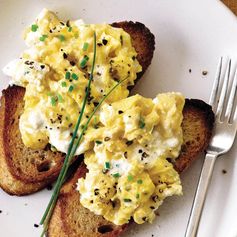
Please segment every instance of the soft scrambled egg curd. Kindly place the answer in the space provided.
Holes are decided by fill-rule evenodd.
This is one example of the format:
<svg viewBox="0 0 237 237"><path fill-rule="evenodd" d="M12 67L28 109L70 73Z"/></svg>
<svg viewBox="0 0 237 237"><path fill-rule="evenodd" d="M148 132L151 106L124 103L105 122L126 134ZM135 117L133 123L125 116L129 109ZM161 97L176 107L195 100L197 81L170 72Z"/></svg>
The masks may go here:
<svg viewBox="0 0 237 237"><path fill-rule="evenodd" d="M82 205L98 215L103 215L104 218L118 225L127 224L132 217L136 223L141 224L147 221L152 222L155 217L155 212L167 196L182 194L182 188L179 176L173 167L172 163L168 162L166 158L173 159L178 157L181 147L183 141L181 123L182 123L182 112L184 104L184 97L178 93L167 93L165 94L160 94L153 100L137 95L109 104L104 104L101 109L98 119L101 125L96 131L94 144L94 148L85 153L85 162L89 171L84 178L79 178L77 188L80 193L80 200Z"/></svg>
<svg viewBox="0 0 237 237"><path fill-rule="evenodd" d="M106 100L93 117L77 150L76 155L84 153L86 163L88 170L86 177L79 179L77 188L80 193L80 200L82 205L97 214L118 225L128 223L131 218L137 223L152 222L155 216L155 212L167 196L183 194L179 176L167 158L174 159L178 157L183 142L181 125L184 102L183 96L178 93L159 94L154 100L137 95L126 98L129 93L127 87L133 85L137 75L142 69L136 58L137 54L131 43L131 38L124 30L112 27L107 24L86 24L81 20L63 22L53 13L44 9L39 15L34 23L25 30L24 38L28 49L24 51L20 58L12 61L3 69L4 73L12 78L11 83L25 88L24 104L24 111L20 118L20 130L24 144L28 147L35 149L43 149L49 142L56 150L66 153L68 149L86 91L92 65L94 32L96 32L97 40L96 44L97 48L94 75L79 133L94 109L99 102L117 82L127 78L125 82L120 84Z"/></svg>
<svg viewBox="0 0 237 237"><path fill-rule="evenodd" d="M81 20L63 22L52 12L44 9L39 15L31 26L27 28L24 34L25 43L28 47L19 59L14 60L7 65L2 71L13 79L9 83L25 87L26 90L24 100L25 101L24 112L20 119L20 129L23 141L26 146L35 149L42 149L49 143L59 151L66 153L71 140L73 131L80 112L91 70L93 55L93 39L94 32L96 32L97 44L97 48L93 82L92 82L90 91L82 124L86 121L94 108L107 92L119 81L128 78L124 82L117 87L112 96L106 99L107 104L127 97L129 93L127 86L133 85L137 75L142 69L136 58L137 54L131 43L130 35L126 33L123 29L115 28L107 24L86 24ZM90 142L85 135L82 145L78 149L76 154L80 154L90 148Z"/></svg>

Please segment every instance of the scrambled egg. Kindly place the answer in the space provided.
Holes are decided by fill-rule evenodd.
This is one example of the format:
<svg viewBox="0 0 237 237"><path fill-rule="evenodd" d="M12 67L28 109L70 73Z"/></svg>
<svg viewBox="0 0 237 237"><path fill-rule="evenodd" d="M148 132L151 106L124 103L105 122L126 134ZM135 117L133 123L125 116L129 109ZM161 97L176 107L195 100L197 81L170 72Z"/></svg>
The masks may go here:
<svg viewBox="0 0 237 237"><path fill-rule="evenodd" d="M101 125L97 130L93 149L85 153L85 162L89 171L85 177L78 180L78 189L81 195L80 198L82 205L99 215L103 215L108 220L118 225L128 223L131 218L138 224L144 223L145 221L152 222L155 217L155 212L167 196L182 194L182 188L179 176L167 158L174 159L178 156L183 142L181 125L182 121L182 112L184 104L184 97L177 93L168 93L158 95L154 100L145 98L139 95L136 95L111 104L106 104L102 106L99 118Z"/></svg>
<svg viewBox="0 0 237 237"><path fill-rule="evenodd" d="M127 78L124 83L120 84L110 97L106 100L107 104L127 97L129 93L126 86L133 85L137 75L142 69L136 58L137 54L131 43L130 35L121 29L114 28L107 24L86 24L81 20L63 22L53 13L44 9L39 15L34 23L25 30L24 37L26 44L29 48L25 50L20 58L11 62L3 69L4 73L12 77L11 84L15 84L26 88L24 112L20 119L20 129L23 141L26 146L35 149L42 149L49 143L59 151L66 153L71 140L73 131L80 112L86 89L92 65L93 51L93 35L96 31L97 41L97 49L94 76L82 124L84 124L94 108L107 92L119 81ZM78 149L76 154L80 154L90 148L90 141L85 138L82 145Z"/></svg>
<svg viewBox="0 0 237 237"><path fill-rule="evenodd" d="M78 180L78 188L82 205L98 215L102 215L108 220L119 225L127 223L132 217L136 223L152 222L155 216L155 212L167 196L182 194L182 189L179 176L167 158L174 159L179 155L182 142L182 131L181 126L184 97L177 93L160 94L153 100L137 95L127 98L129 92L126 87L133 85L137 75L142 69L136 58L137 54L131 43L130 36L124 31L106 24L96 25L86 24L81 20L63 22L53 13L45 9L40 14L32 25L25 30L24 38L28 49L24 51L21 57L9 63L3 70L5 74L12 77L11 84L22 86L26 89L24 100L25 102L24 111L20 119L20 129L23 141L26 146L35 149L43 149L49 142L56 150L66 153L71 140L73 131L80 112L91 70L93 53L93 35L96 31L97 39L97 50L94 75L89 96L81 125L83 126L98 103L117 82L127 78L125 82L119 85L110 97L106 99L103 105L95 115L90 123L76 154L85 154L85 162L89 171L85 177Z"/></svg>

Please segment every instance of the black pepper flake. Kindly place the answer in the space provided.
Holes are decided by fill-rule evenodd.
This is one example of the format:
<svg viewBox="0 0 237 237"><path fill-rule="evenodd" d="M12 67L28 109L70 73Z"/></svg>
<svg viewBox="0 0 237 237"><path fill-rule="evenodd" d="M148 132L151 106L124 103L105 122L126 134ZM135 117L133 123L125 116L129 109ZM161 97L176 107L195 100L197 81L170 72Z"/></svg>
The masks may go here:
<svg viewBox="0 0 237 237"><path fill-rule="evenodd" d="M134 56L133 55L132 60L135 60L137 58Z"/></svg>
<svg viewBox="0 0 237 237"><path fill-rule="evenodd" d="M2 213L2 210L0 210L0 213Z"/></svg>
<svg viewBox="0 0 237 237"><path fill-rule="evenodd" d="M159 189L159 193L163 193L163 190L161 189Z"/></svg>
<svg viewBox="0 0 237 237"><path fill-rule="evenodd" d="M63 58L66 59L67 59L68 55L64 52L63 54Z"/></svg>
<svg viewBox="0 0 237 237"><path fill-rule="evenodd" d="M142 153L143 151L144 150L140 149L139 148L138 153Z"/></svg>
<svg viewBox="0 0 237 237"><path fill-rule="evenodd" d="M143 152L142 155L143 158L145 158L149 156L146 152Z"/></svg>
<svg viewBox="0 0 237 237"><path fill-rule="evenodd" d="M49 185L47 185L46 189L50 191L54 188L53 187L50 183Z"/></svg>
<svg viewBox="0 0 237 237"><path fill-rule="evenodd" d="M49 32L52 33L52 30L50 28Z"/></svg>
<svg viewBox="0 0 237 237"><path fill-rule="evenodd" d="M128 146L132 145L133 143L133 141L127 141L126 144Z"/></svg>
<svg viewBox="0 0 237 237"><path fill-rule="evenodd" d="M208 73L209 72L204 70L202 73L203 76L206 76Z"/></svg>
<svg viewBox="0 0 237 237"><path fill-rule="evenodd" d="M97 102L93 102L93 103L95 107L98 106L99 103Z"/></svg>
<svg viewBox="0 0 237 237"><path fill-rule="evenodd" d="M110 137L106 137L105 136L104 141L109 141L110 139Z"/></svg>
<svg viewBox="0 0 237 237"><path fill-rule="evenodd" d="M93 200L91 200L90 203L93 204Z"/></svg>
<svg viewBox="0 0 237 237"><path fill-rule="evenodd" d="M143 217L142 220L145 221L146 221L146 217Z"/></svg>
<svg viewBox="0 0 237 237"><path fill-rule="evenodd" d="M97 72L96 74L99 76L101 76L101 73Z"/></svg>
<svg viewBox="0 0 237 237"><path fill-rule="evenodd" d="M105 39L102 40L103 45L107 45L108 41Z"/></svg>
<svg viewBox="0 0 237 237"><path fill-rule="evenodd" d="M64 22L60 22L60 24L64 26L66 24Z"/></svg>
<svg viewBox="0 0 237 237"><path fill-rule="evenodd" d="M97 46L101 47L103 44L101 43L97 43Z"/></svg>
<svg viewBox="0 0 237 237"><path fill-rule="evenodd" d="M189 73L193 72L191 71L193 70L189 69Z"/></svg>
<svg viewBox="0 0 237 237"><path fill-rule="evenodd" d="M97 188L95 189L94 190L94 195L96 195L96 197L99 193L99 189Z"/></svg>
<svg viewBox="0 0 237 237"><path fill-rule="evenodd" d="M34 227L38 228L40 226L38 224L34 224Z"/></svg>
<svg viewBox="0 0 237 237"><path fill-rule="evenodd" d="M45 67L45 65L40 65L41 69L44 69Z"/></svg>
<svg viewBox="0 0 237 237"><path fill-rule="evenodd" d="M158 195L156 195L152 197L152 199L155 203L158 199Z"/></svg>
<svg viewBox="0 0 237 237"><path fill-rule="evenodd" d="M66 26L69 27L70 27L70 21L68 19L66 22Z"/></svg>
<svg viewBox="0 0 237 237"><path fill-rule="evenodd" d="M124 113L121 109L120 111L119 109L118 114L120 114Z"/></svg>
<svg viewBox="0 0 237 237"><path fill-rule="evenodd" d="M68 127L71 128L73 125L71 122Z"/></svg>
<svg viewBox="0 0 237 237"><path fill-rule="evenodd" d="M127 152L128 151L124 152L124 156L127 160Z"/></svg>
<svg viewBox="0 0 237 237"><path fill-rule="evenodd" d="M150 209L154 210L156 208L154 206L150 206Z"/></svg>
<svg viewBox="0 0 237 237"><path fill-rule="evenodd" d="M222 171L223 174L226 174L227 172L224 168Z"/></svg>
<svg viewBox="0 0 237 237"><path fill-rule="evenodd" d="M77 65L76 64L74 61L70 61L70 65L73 66Z"/></svg>

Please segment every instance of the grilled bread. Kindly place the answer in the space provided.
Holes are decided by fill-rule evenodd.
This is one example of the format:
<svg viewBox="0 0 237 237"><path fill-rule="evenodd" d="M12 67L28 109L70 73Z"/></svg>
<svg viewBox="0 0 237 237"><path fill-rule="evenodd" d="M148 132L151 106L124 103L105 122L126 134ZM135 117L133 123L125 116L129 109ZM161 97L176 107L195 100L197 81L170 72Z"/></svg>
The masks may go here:
<svg viewBox="0 0 237 237"><path fill-rule="evenodd" d="M48 237L105 237L117 237L130 225L117 226L105 220L102 216L98 216L94 214L80 204L80 195L78 191L76 191L76 185L78 178L85 176L87 170L84 164L82 164L71 179L63 186L51 219L48 231ZM192 100L186 99L185 105L183 111L184 120L182 124L184 141L181 153L174 165L175 169L180 173L187 169L199 154L204 151L208 144L210 139L214 121L214 115L210 106L203 102L203 101L191 99Z"/></svg>
<svg viewBox="0 0 237 237"><path fill-rule="evenodd" d="M11 195L24 195L32 193L44 187L56 179L62 166L65 155L59 152L52 152L49 146L42 150L35 150L25 147L21 139L21 135L19 129L19 120L24 108L24 101L23 101L25 90L24 88L13 86L3 91L0 110L0 187ZM137 81L144 74L151 62L155 46L154 35L141 23L128 21L130 22L121 22L111 24L115 27L123 28L127 32L130 34L134 48L138 54L137 58L143 69L137 76Z"/></svg>

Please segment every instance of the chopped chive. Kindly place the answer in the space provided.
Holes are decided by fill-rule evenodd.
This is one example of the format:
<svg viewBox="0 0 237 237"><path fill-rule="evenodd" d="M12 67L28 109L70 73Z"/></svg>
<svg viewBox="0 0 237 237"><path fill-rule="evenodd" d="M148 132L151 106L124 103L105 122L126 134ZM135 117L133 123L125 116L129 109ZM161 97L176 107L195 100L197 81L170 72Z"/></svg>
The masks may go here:
<svg viewBox="0 0 237 237"><path fill-rule="evenodd" d="M32 25L31 26L31 30L32 32L36 32L38 28L38 25L34 24Z"/></svg>
<svg viewBox="0 0 237 237"><path fill-rule="evenodd" d="M132 175L128 175L127 179L129 180L127 181L132 181L133 180L133 176Z"/></svg>
<svg viewBox="0 0 237 237"><path fill-rule="evenodd" d="M88 62L89 58L87 55L85 55L80 63L80 67L83 68L85 67L87 62Z"/></svg>
<svg viewBox="0 0 237 237"><path fill-rule="evenodd" d="M89 43L85 42L83 46L83 51L86 51L88 48L89 47Z"/></svg>
<svg viewBox="0 0 237 237"><path fill-rule="evenodd" d="M126 198L125 197L124 202L131 202L133 200Z"/></svg>
<svg viewBox="0 0 237 237"><path fill-rule="evenodd" d="M56 101L55 97L51 97L51 104L52 106L56 106Z"/></svg>
<svg viewBox="0 0 237 237"><path fill-rule="evenodd" d="M116 173L112 175L114 178L119 178L120 176L120 174L118 173Z"/></svg>
<svg viewBox="0 0 237 237"><path fill-rule="evenodd" d="M57 98L58 96L58 100L61 104L63 102L63 98L62 95L58 94Z"/></svg>
<svg viewBox="0 0 237 237"><path fill-rule="evenodd" d="M105 162L105 167L106 169L110 169L110 162Z"/></svg>
<svg viewBox="0 0 237 237"><path fill-rule="evenodd" d="M140 196L138 192L136 195L137 200L138 199L139 199Z"/></svg>
<svg viewBox="0 0 237 237"><path fill-rule="evenodd" d="M72 27L70 25L68 28L68 32L71 32L72 31Z"/></svg>
<svg viewBox="0 0 237 237"><path fill-rule="evenodd" d="M71 92L74 90L74 86L72 85L70 85L68 91Z"/></svg>
<svg viewBox="0 0 237 237"><path fill-rule="evenodd" d="M71 73L67 71L65 74L65 79L70 79L71 75Z"/></svg>
<svg viewBox="0 0 237 237"><path fill-rule="evenodd" d="M66 87L67 85L67 83L66 82L62 82L61 85L62 87Z"/></svg>
<svg viewBox="0 0 237 237"><path fill-rule="evenodd" d="M139 126L142 130L145 126L145 122L143 117L140 117L139 124Z"/></svg>
<svg viewBox="0 0 237 237"><path fill-rule="evenodd" d="M45 35L43 35L38 39L43 42L44 40L45 42L45 39L49 36Z"/></svg>
<svg viewBox="0 0 237 237"><path fill-rule="evenodd" d="M67 121L69 121L69 117L67 116L65 117Z"/></svg>
<svg viewBox="0 0 237 237"><path fill-rule="evenodd" d="M140 179L138 180L137 181L138 184L142 184L144 182Z"/></svg>
<svg viewBox="0 0 237 237"><path fill-rule="evenodd" d="M65 36L63 35L59 35L57 36L61 42L65 41Z"/></svg>
<svg viewBox="0 0 237 237"><path fill-rule="evenodd" d="M73 78L71 79L78 80L78 78L77 74L73 73L72 73L71 77Z"/></svg>
<svg viewBox="0 0 237 237"><path fill-rule="evenodd" d="M102 141L97 140L97 141L94 142L99 145L102 144Z"/></svg>
<svg viewBox="0 0 237 237"><path fill-rule="evenodd" d="M51 92L47 92L47 96L52 96L52 93Z"/></svg>

